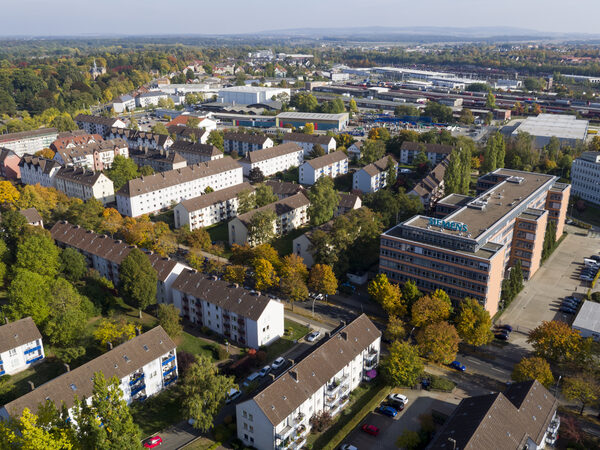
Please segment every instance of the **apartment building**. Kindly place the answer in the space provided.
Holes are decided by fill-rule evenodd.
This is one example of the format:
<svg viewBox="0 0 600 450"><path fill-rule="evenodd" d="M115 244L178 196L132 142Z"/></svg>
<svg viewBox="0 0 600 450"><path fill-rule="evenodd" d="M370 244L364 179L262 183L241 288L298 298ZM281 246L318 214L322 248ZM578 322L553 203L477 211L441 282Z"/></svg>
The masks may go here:
<svg viewBox="0 0 600 450"><path fill-rule="evenodd" d="M115 197L114 192L113 181L101 172L89 170L85 168L71 167L62 167L57 173L55 179L56 188L70 197L78 198L84 201L94 198L98 200L104 205L114 202Z"/></svg>
<svg viewBox="0 0 600 450"><path fill-rule="evenodd" d="M150 106L158 106L159 100L165 100L172 99L176 105L179 103L179 98L160 91L151 91L138 95L135 99L136 103L136 107L144 108Z"/></svg>
<svg viewBox="0 0 600 450"><path fill-rule="evenodd" d="M360 197L356 194L340 192L338 193L340 200L336 209L334 212L334 217L340 216L345 214L353 210L358 209L362 207L362 201Z"/></svg>
<svg viewBox="0 0 600 450"><path fill-rule="evenodd" d="M24 154L19 163L19 168L21 175L21 182L24 184L39 184L45 187L56 187L55 179L56 175L61 167L59 163L53 160L28 154Z"/></svg>
<svg viewBox="0 0 600 450"><path fill-rule="evenodd" d="M115 286L119 286L119 266L135 246L129 245L120 240L113 239L105 235L101 235L76 225L71 224L65 221L58 221L50 231L52 237L60 248L72 248L83 254L89 267L98 271L100 275L112 282ZM148 251L148 256L151 264L157 273L157 302L162 303L172 303L172 293L171 286L179 274L183 271L186 266L171 259Z"/></svg>
<svg viewBox="0 0 600 450"><path fill-rule="evenodd" d="M229 157L219 159L188 166L183 168L159 173L131 180L122 187L116 194L117 208L122 215L133 217L156 212L174 205L183 200L200 196L210 187L214 191L243 183L243 176L242 167L236 161Z"/></svg>
<svg viewBox="0 0 600 450"><path fill-rule="evenodd" d="M568 202L569 188L557 182L556 176L505 169L498 169L478 179L478 186L482 192L477 198L459 198L455 201L440 201L448 214L441 219L424 216L416 216L401 223L382 234L380 252L380 272L385 273L392 281L403 283L412 279L421 290L428 291L443 288L454 301L458 302L467 297L475 298L493 315L498 311L502 281L516 262L520 260L525 280L531 278L540 266L543 243L549 213L546 203L560 190L560 200L551 200L558 214L555 219L559 224L565 220L566 209L558 202Z"/></svg>
<svg viewBox="0 0 600 450"><path fill-rule="evenodd" d="M230 132L224 134L224 146L225 152L230 153L235 150L240 155L245 155L246 153L267 148L273 147L274 144L271 138L259 134L237 133Z"/></svg>
<svg viewBox="0 0 600 450"><path fill-rule="evenodd" d="M5 148L0 148L0 177L6 179L15 181L20 179L21 176L20 173L19 163L21 159L15 152L9 149Z"/></svg>
<svg viewBox="0 0 600 450"><path fill-rule="evenodd" d="M106 117L82 114L79 114L73 119L79 128L91 134L97 134L104 137L110 133L112 128L125 128L126 124L119 119Z"/></svg>
<svg viewBox="0 0 600 450"><path fill-rule="evenodd" d="M307 185L314 185L320 177L325 176L333 178L348 173L348 158L344 152L340 151L336 151L326 155L307 161L299 167L299 183Z"/></svg>
<svg viewBox="0 0 600 450"><path fill-rule="evenodd" d="M349 395L362 381L372 379L379 362L381 333L367 316L363 314L348 324L343 324L300 361L292 361L292 366L263 388L250 399L236 405L237 436L245 445L254 447L259 450L292 449L301 449L306 443L306 438L311 429L310 418L325 411L335 417L349 402Z"/></svg>
<svg viewBox="0 0 600 450"><path fill-rule="evenodd" d="M231 341L250 348L257 349L261 346L271 344L284 334L284 307L282 303L258 292L251 292L239 286L209 276L187 268L178 277L173 285L173 303L181 312L184 318L199 326L204 326Z"/></svg>
<svg viewBox="0 0 600 450"><path fill-rule="evenodd" d="M245 157L239 161L243 168L244 175L248 176L251 170L256 168L260 169L264 176L271 176L278 172L282 172L294 167L300 166L304 160L303 156L304 154L303 150L295 143L289 143L246 153Z"/></svg>
<svg viewBox="0 0 600 450"><path fill-rule="evenodd" d="M419 181L409 193L409 195L415 195L419 197L423 206L427 209L432 208L440 199L444 197L445 187L444 181L445 173L449 163L449 159L446 158L432 169L423 179Z"/></svg>
<svg viewBox="0 0 600 450"><path fill-rule="evenodd" d="M600 205L600 152L583 152L581 156L573 161L571 168L571 177L573 194L582 199L596 205Z"/></svg>
<svg viewBox="0 0 600 450"><path fill-rule="evenodd" d="M115 376L119 381L119 386L127 404L144 400L160 392L178 379L178 373L175 344L161 327L157 326L151 330L119 345L98 357L72 370L67 369L65 373L37 387L30 392L3 406L0 410L0 417L6 420L19 418L26 407L35 415L39 407L49 400L59 407L63 404L71 413L76 395L81 400L89 401L93 394L93 379L95 374L101 372L107 380Z"/></svg>
<svg viewBox="0 0 600 450"><path fill-rule="evenodd" d="M57 139L48 147L55 152L58 152L67 148L85 144L89 144L102 141L103 137L97 134L90 134L85 132L85 130L76 130L69 132L65 132L59 133Z"/></svg>
<svg viewBox="0 0 600 450"><path fill-rule="evenodd" d="M256 209L236 217L228 223L229 239L230 245L236 244L243 245L247 243L253 246L261 244L262 242L255 241L249 233L249 227L255 214L260 211L272 211L276 214L276 219L273 223L273 227L275 235L282 235L305 224L309 221L308 213L309 201L307 197L301 193L294 195Z"/></svg>
<svg viewBox="0 0 600 450"><path fill-rule="evenodd" d="M35 154L36 152L49 147L58 135L58 131L54 128L42 128L33 130L13 133L0 134L0 148L5 148L11 150L20 157L24 156L26 154Z"/></svg>
<svg viewBox="0 0 600 450"><path fill-rule="evenodd" d="M223 153L216 147L214 145L190 142L183 140L178 140L171 146L171 150L178 152L190 165L214 160L223 158Z"/></svg>
<svg viewBox="0 0 600 450"><path fill-rule="evenodd" d="M129 156L129 150L126 141L117 137L116 139L102 140L76 145L68 145L61 148L58 148L53 159L63 166L72 166L80 168L85 168L96 171L100 171L110 169L114 160L115 156L119 155L128 158Z"/></svg>
<svg viewBox="0 0 600 450"><path fill-rule="evenodd" d="M167 150L148 150L148 148L130 152L130 157L139 167L148 166L153 168L155 172L162 172L169 171L186 167L188 163L179 153L170 148Z"/></svg>
<svg viewBox="0 0 600 450"><path fill-rule="evenodd" d="M264 184L272 189L274 195L280 200L291 196L301 192L305 193L306 192L305 188L301 185L297 183L293 182L287 182L276 180L269 180L264 182Z"/></svg>
<svg viewBox="0 0 600 450"><path fill-rule="evenodd" d="M336 140L331 136L314 134L298 133L288 133L283 138L282 143L294 143L301 147L304 151L304 156L308 156L312 151L315 145L319 145L324 151L327 154L336 150Z"/></svg>
<svg viewBox="0 0 600 450"><path fill-rule="evenodd" d="M353 174L353 189L358 190L364 193L372 193L386 187L388 183L388 170L392 167L397 174L398 164L392 156L384 156L384 157L360 169Z"/></svg>
<svg viewBox="0 0 600 450"><path fill-rule="evenodd" d="M222 190L209 193L195 198L184 200L177 205L174 210L174 218L175 228L179 228L186 225L190 231L199 228L206 227L237 216L239 204L238 195L243 192L254 192L255 188L247 182L245 182Z"/></svg>
<svg viewBox="0 0 600 450"><path fill-rule="evenodd" d="M176 141L183 140L191 142L203 144L207 144L207 142L210 132L205 129L201 128L194 128L185 126L173 125L168 125L167 128L169 135L176 135Z"/></svg>
<svg viewBox="0 0 600 450"><path fill-rule="evenodd" d="M174 126L194 128L202 129L209 133L217 129L217 121L213 119L209 116L200 116L192 115L185 113L179 115L172 120L166 124L167 128ZM193 126L189 125L189 119L197 119L198 121L197 125Z"/></svg>
<svg viewBox="0 0 600 450"><path fill-rule="evenodd" d="M400 163L405 164L413 164L414 159L419 153L423 152L430 162L433 167L441 162L452 153L453 146L449 145L414 142L405 141L401 146L400 159Z"/></svg>
<svg viewBox="0 0 600 450"><path fill-rule="evenodd" d="M157 134L149 132L125 128L113 127L105 138L110 139L121 139L125 141L130 150L143 150L148 149L149 151L156 150L168 150L173 143L173 139L169 135Z"/></svg>
<svg viewBox="0 0 600 450"><path fill-rule="evenodd" d="M45 356L42 340L42 336L31 317L28 317L0 326L0 376L5 375L12 375L27 369L36 363L42 360Z"/></svg>

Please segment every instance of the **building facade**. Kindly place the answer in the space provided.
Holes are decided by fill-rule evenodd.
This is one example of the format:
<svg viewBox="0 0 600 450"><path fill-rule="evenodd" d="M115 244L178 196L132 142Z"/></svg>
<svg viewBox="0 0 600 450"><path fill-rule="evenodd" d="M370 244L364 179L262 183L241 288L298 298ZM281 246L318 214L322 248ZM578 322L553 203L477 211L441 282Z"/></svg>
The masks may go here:
<svg viewBox="0 0 600 450"><path fill-rule="evenodd" d="M301 147L304 151L304 155L307 156L311 153L315 145L319 145L324 150L325 154L335 151L337 147L335 139L331 136L313 134L299 133L288 133L283 138L282 143L294 143Z"/></svg>
<svg viewBox="0 0 600 450"><path fill-rule="evenodd" d="M248 176L251 170L256 168L260 169L263 175L267 177L287 170L291 168L300 166L304 160L304 152L296 143L288 143L279 145L274 147L248 152L245 157L239 161L243 168L244 175Z"/></svg>
<svg viewBox="0 0 600 450"><path fill-rule="evenodd" d="M4 134L0 134L0 148L5 148L11 150L20 157L24 156L26 154L33 154L45 148L49 148L51 144L55 141L58 136L58 131L54 128L43 128L27 131Z"/></svg>
<svg viewBox="0 0 600 450"><path fill-rule="evenodd" d="M21 175L21 182L24 184L29 184L33 185L38 184L45 187L56 187L55 177L61 167L58 162L46 158L25 154L19 163L19 168Z"/></svg>
<svg viewBox="0 0 600 450"><path fill-rule="evenodd" d="M184 140L178 140L171 146L171 150L175 151L181 155L186 160L188 164L198 164L198 163L211 161L217 159L223 158L223 152L213 145L207 144L189 142Z"/></svg>
<svg viewBox="0 0 600 450"><path fill-rule="evenodd" d="M110 139L121 139L126 142L129 149L136 150L148 149L149 150L168 150L173 143L172 138L168 135L157 134L148 132L124 128L113 127L105 138Z"/></svg>
<svg viewBox="0 0 600 450"><path fill-rule="evenodd" d="M326 155L307 161L299 167L299 183L306 185L314 185L320 177L327 176L331 178L335 178L341 175L348 173L348 158L344 152L340 151L336 151Z"/></svg>
<svg viewBox="0 0 600 450"><path fill-rule="evenodd" d="M282 127L291 126L295 128L299 128L303 127L308 123L312 123L315 130L330 130L341 131L347 126L349 119L349 114L347 113L334 114L316 113L292 112L282 112L276 116L276 127Z"/></svg>
<svg viewBox="0 0 600 450"><path fill-rule="evenodd" d="M80 114L73 119L79 128L91 134L98 134L103 137L109 134L112 128L125 128L126 126L124 122L119 119L90 115Z"/></svg>
<svg viewBox="0 0 600 450"><path fill-rule="evenodd" d="M372 193L384 188L388 185L388 172L391 167L396 174L398 169L398 164L392 156L385 156L384 157L360 169L353 174L353 189L358 190L364 193Z"/></svg>
<svg viewBox="0 0 600 450"><path fill-rule="evenodd" d="M291 94L291 90L288 88L275 88L251 86L234 86L232 87L224 88L218 91L219 100L224 103L229 103L243 105L247 105L266 102L269 101L274 97L285 93L289 98Z"/></svg>
<svg viewBox="0 0 600 450"><path fill-rule="evenodd" d="M148 166L153 168L155 172L161 172L170 171L183 168L187 166L187 161L177 152L171 149L165 150L149 150L147 148L131 152L130 157L139 167Z"/></svg>
<svg viewBox="0 0 600 450"><path fill-rule="evenodd" d="M57 173L55 178L56 188L70 197L78 198L84 201L94 198L101 202L104 205L114 202L115 197L114 192L114 188L112 180L102 173L88 170L84 168L70 167L63 167Z"/></svg>
<svg viewBox="0 0 600 450"><path fill-rule="evenodd" d="M571 177L573 194L582 199L596 205L600 205L600 152L584 152L581 156L573 161L571 168Z"/></svg>
<svg viewBox="0 0 600 450"><path fill-rule="evenodd" d="M425 209L432 209L438 201L444 197L445 187L444 179L445 173L450 161L446 158L432 169L423 179L419 181L409 193L409 195L415 195L419 197Z"/></svg>
<svg viewBox="0 0 600 450"><path fill-rule="evenodd" d="M400 163L405 164L413 164L414 159L419 153L423 152L432 165L435 166L443 161L447 157L449 156L453 148L451 145L410 142L406 141L401 145L400 159Z"/></svg>
<svg viewBox="0 0 600 450"><path fill-rule="evenodd" d="M259 134L237 133L230 132L224 134L224 146L225 152L230 153L235 150L240 155L245 155L250 152L273 147L274 144L271 138Z"/></svg>
<svg viewBox="0 0 600 450"><path fill-rule="evenodd" d="M20 172L19 163L21 159L15 152L9 149L4 148L0 148L0 177L10 180L19 180L21 177Z"/></svg>
<svg viewBox="0 0 600 450"><path fill-rule="evenodd" d="M100 171L110 169L114 160L115 156L119 155L128 158L129 156L129 150L126 141L117 138L117 139L104 140L77 145L67 146L56 151L54 158L60 164L64 166L71 166L81 168L85 168L96 171Z"/></svg>
<svg viewBox="0 0 600 450"><path fill-rule="evenodd" d="M42 360L45 356L42 340L42 336L31 317L28 317L0 326L0 376L7 375L12 375L27 369L36 363Z"/></svg>

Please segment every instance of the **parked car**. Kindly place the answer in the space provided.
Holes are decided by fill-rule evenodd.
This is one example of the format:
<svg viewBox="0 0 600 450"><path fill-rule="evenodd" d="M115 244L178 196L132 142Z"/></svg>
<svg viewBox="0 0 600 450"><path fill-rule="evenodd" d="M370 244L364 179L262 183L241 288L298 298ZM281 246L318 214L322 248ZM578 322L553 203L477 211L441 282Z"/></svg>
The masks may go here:
<svg viewBox="0 0 600 450"><path fill-rule="evenodd" d="M285 361L286 360L282 357L279 357L275 359L271 365L272 370L276 370L280 368L284 365Z"/></svg>
<svg viewBox="0 0 600 450"><path fill-rule="evenodd" d="M377 408L378 412L389 417L395 417L399 413L396 409L391 406L381 406Z"/></svg>
<svg viewBox="0 0 600 450"><path fill-rule="evenodd" d="M496 333L494 336L495 336L495 338L500 340L507 341L509 339L509 335L507 334Z"/></svg>
<svg viewBox="0 0 600 450"><path fill-rule="evenodd" d="M508 331L509 333L513 331L513 327L507 324L503 324L505 325L499 325L497 328L499 329Z"/></svg>
<svg viewBox="0 0 600 450"><path fill-rule="evenodd" d="M143 447L146 448L154 448L160 446L162 443L162 439L161 437L157 435L150 438L143 442Z"/></svg>
<svg viewBox="0 0 600 450"><path fill-rule="evenodd" d="M560 311L567 314L573 314L577 311L573 309L566 306L561 306L559 310Z"/></svg>
<svg viewBox="0 0 600 450"><path fill-rule="evenodd" d="M408 402L408 398L404 395L397 393L395 394L391 394L388 396L388 400L391 402L396 402L401 403L405 406Z"/></svg>
<svg viewBox="0 0 600 450"><path fill-rule="evenodd" d="M465 372L464 371L466 370L466 366L461 363L460 361L456 360L451 363L450 362L450 367L451 367L457 370Z"/></svg>
<svg viewBox="0 0 600 450"><path fill-rule="evenodd" d="M255 372L253 373L247 377L243 384L243 386L245 386L247 387L255 380L260 376L259 372Z"/></svg>
<svg viewBox="0 0 600 450"><path fill-rule="evenodd" d="M565 300L567 299L563 300L562 305L563 306L572 307L570 308L576 309L579 305L576 303L570 300Z"/></svg>
<svg viewBox="0 0 600 450"><path fill-rule="evenodd" d="M259 375L262 377L266 376L271 370L271 366L270 365L266 365L259 371Z"/></svg>
<svg viewBox="0 0 600 450"><path fill-rule="evenodd" d="M226 404L228 404L232 402L242 395L242 392L234 388L232 388L229 392L229 393L226 399Z"/></svg>
<svg viewBox="0 0 600 450"><path fill-rule="evenodd" d="M320 331L314 331L312 332L306 336L306 341L310 342L314 342L320 335L321 334Z"/></svg>
<svg viewBox="0 0 600 450"><path fill-rule="evenodd" d="M357 450L359 449L355 446L348 444L342 444L339 448L339 450Z"/></svg>
<svg viewBox="0 0 600 450"><path fill-rule="evenodd" d="M361 428L362 431L373 436L377 436L378 435L380 431L378 427L374 426L375 425L363 424Z"/></svg>
<svg viewBox="0 0 600 450"><path fill-rule="evenodd" d="M578 304L579 304L583 301L581 300L583 299L572 296L567 296L569 297L565 297L565 300L573 301L574 302Z"/></svg>

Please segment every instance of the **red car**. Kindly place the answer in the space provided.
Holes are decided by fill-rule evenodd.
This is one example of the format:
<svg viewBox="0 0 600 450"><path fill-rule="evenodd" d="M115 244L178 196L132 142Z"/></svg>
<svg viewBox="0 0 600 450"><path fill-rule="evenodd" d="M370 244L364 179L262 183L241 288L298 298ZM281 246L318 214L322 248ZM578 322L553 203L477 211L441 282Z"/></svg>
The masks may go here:
<svg viewBox="0 0 600 450"><path fill-rule="evenodd" d="M144 442L143 445L144 448L154 448L160 446L162 443L162 438L159 436L153 436Z"/></svg>
<svg viewBox="0 0 600 450"><path fill-rule="evenodd" d="M373 436L377 436L379 434L380 430L376 426L372 425L364 424L361 428L361 430Z"/></svg>

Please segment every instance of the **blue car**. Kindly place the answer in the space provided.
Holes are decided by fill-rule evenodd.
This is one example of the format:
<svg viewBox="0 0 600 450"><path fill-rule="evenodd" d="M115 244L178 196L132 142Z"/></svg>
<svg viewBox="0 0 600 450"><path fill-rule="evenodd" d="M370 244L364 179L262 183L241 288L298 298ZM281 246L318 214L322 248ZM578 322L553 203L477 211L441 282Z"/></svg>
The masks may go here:
<svg viewBox="0 0 600 450"><path fill-rule="evenodd" d="M398 414L398 411L392 407L390 406L381 406L378 408L378 412L380 412L382 414L393 418L394 417Z"/></svg>
<svg viewBox="0 0 600 450"><path fill-rule="evenodd" d="M449 366L457 370L465 372L464 371L466 370L466 366L459 362L460 361L454 360Z"/></svg>

